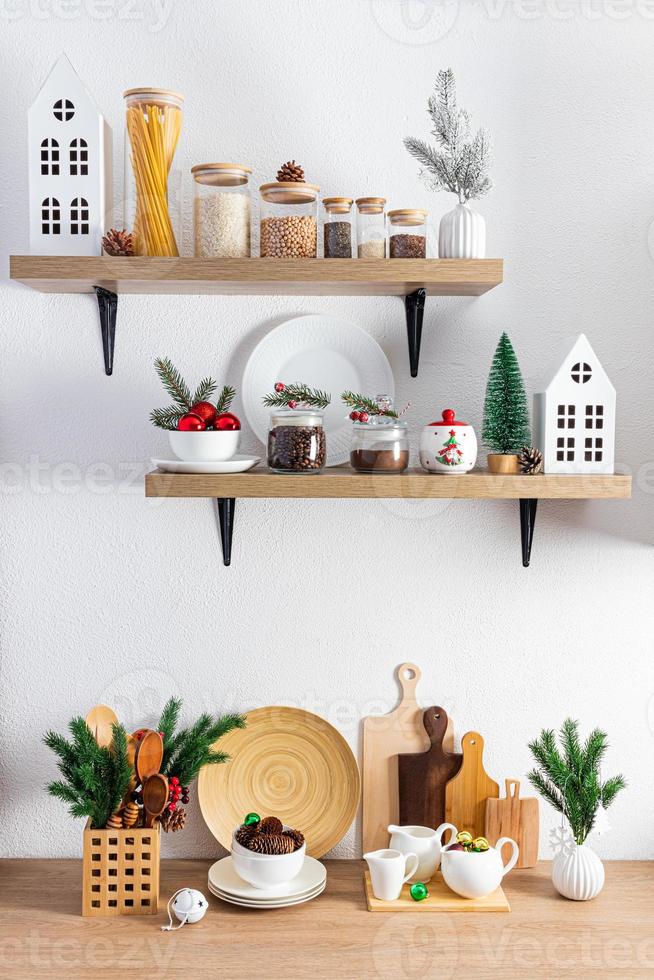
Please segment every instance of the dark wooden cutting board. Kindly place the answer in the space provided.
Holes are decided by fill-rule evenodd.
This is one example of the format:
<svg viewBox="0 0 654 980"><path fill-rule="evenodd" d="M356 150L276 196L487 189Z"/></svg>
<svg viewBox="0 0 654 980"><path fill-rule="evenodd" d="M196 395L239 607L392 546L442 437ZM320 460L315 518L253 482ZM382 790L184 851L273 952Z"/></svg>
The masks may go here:
<svg viewBox="0 0 654 980"><path fill-rule="evenodd" d="M430 741L430 748L424 753L398 754L399 815L400 826L417 825L436 829L445 819L445 789L447 782L455 776L461 767L463 759L462 754L444 751L443 744L448 725L448 715L442 707L432 706L423 712L423 724Z"/></svg>

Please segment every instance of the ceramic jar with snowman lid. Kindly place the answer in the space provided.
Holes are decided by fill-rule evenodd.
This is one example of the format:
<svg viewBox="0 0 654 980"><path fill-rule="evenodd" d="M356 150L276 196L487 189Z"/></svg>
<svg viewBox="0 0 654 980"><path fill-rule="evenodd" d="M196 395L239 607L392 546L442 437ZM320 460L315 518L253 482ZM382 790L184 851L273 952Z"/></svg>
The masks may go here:
<svg viewBox="0 0 654 980"><path fill-rule="evenodd" d="M477 440L473 427L466 422L457 420L453 409L445 409L442 413L442 421L436 421L424 426L420 437L419 456L421 465L426 471L447 475L454 475L468 472L474 467L477 456Z"/></svg>

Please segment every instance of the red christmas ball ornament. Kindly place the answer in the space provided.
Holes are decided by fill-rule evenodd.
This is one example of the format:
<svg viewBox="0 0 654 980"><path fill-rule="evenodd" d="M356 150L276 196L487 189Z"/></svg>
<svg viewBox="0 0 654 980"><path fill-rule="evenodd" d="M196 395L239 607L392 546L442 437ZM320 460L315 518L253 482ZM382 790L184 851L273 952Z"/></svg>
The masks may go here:
<svg viewBox="0 0 654 980"><path fill-rule="evenodd" d="M217 415L214 424L214 428L219 431L229 431L240 430L241 426L239 418L235 414L228 412Z"/></svg>
<svg viewBox="0 0 654 980"><path fill-rule="evenodd" d="M294 410L292 409L296 409L298 404L296 400L292 400L288 402L288 408Z"/></svg>
<svg viewBox="0 0 654 980"><path fill-rule="evenodd" d="M180 418L177 425L178 431L202 431L206 429L206 425L202 418L192 413L187 413Z"/></svg>
<svg viewBox="0 0 654 980"><path fill-rule="evenodd" d="M367 412L363 411L359 413L359 421L363 423L367 423L369 419L369 416Z"/></svg>
<svg viewBox="0 0 654 980"><path fill-rule="evenodd" d="M274 390L278 393L280 393L284 390L285 386L282 382L276 382L274 386Z"/></svg>
<svg viewBox="0 0 654 980"><path fill-rule="evenodd" d="M192 405L191 412L203 420L207 427L213 426L217 415L216 407L207 401L202 401Z"/></svg>
<svg viewBox="0 0 654 980"><path fill-rule="evenodd" d="M353 421L359 421L360 419L360 414L359 412L355 410L350 413L349 418Z"/></svg>

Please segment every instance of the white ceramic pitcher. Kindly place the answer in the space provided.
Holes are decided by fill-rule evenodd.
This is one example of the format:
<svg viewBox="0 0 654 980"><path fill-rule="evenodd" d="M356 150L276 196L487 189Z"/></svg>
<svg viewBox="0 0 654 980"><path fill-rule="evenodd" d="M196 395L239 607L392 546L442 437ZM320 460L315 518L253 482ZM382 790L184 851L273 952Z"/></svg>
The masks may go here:
<svg viewBox="0 0 654 980"><path fill-rule="evenodd" d="M495 846L483 852L470 852L463 850L444 850L442 856L441 872L448 887L464 898L481 898L491 894L499 887L502 879L514 866L518 859L519 851L517 843L509 837L503 837L498 840ZM502 861L501 852L504 844L511 844L513 854L505 866Z"/></svg>
<svg viewBox="0 0 654 980"><path fill-rule="evenodd" d="M414 853L403 854L394 849L382 849L362 855L369 866L373 893L376 899L387 901L394 901L399 898L403 885L414 873L418 865L418 856Z"/></svg>
<svg viewBox="0 0 654 980"><path fill-rule="evenodd" d="M415 873L411 877L411 881L428 882L433 876L441 863L442 843L443 833L448 829L452 831L452 842L456 837L457 829L450 823L444 822L435 830L417 825L401 826L389 825L387 829L391 835L390 846L404 854L415 853L418 857L418 866Z"/></svg>

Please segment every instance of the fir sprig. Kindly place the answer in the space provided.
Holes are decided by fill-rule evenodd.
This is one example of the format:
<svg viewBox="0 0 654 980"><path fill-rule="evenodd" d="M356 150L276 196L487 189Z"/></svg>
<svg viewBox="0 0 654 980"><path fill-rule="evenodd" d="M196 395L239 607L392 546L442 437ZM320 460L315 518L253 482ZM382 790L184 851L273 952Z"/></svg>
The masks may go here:
<svg viewBox="0 0 654 980"><path fill-rule="evenodd" d="M197 387L191 401L191 406L200 402L209 400L211 396L217 388L217 382L213 379L209 377L205 377Z"/></svg>
<svg viewBox="0 0 654 980"><path fill-rule="evenodd" d="M150 421L157 427L167 430L176 430L180 418L186 413L177 406L173 405L166 408L153 410L150 415Z"/></svg>
<svg viewBox="0 0 654 980"><path fill-rule="evenodd" d="M312 388L302 383L284 384L282 391L276 391L263 397L263 404L268 407L275 408L286 408L291 401L296 402L298 406L304 406L316 408L325 408L331 403L331 397L327 392Z"/></svg>
<svg viewBox="0 0 654 980"><path fill-rule="evenodd" d="M213 719L209 713L203 713L192 726L176 731L182 703L179 699L171 698L164 707L156 730L163 732L163 741L164 753L161 772L168 776L177 776L182 784L187 786L196 778L202 766L225 763L230 757L214 747L219 739L233 729L245 727L246 721L242 715L230 714Z"/></svg>
<svg viewBox="0 0 654 980"><path fill-rule="evenodd" d="M433 95L428 99L428 112L433 124L432 134L436 140L437 146L433 146L418 138L408 137L404 139L405 148L422 166L421 176L434 191L445 190L457 194L461 204L484 195L493 187L488 172L491 154L490 141L486 130L480 128L472 138L469 113L457 106L455 79L451 69L439 71Z"/></svg>
<svg viewBox="0 0 654 980"><path fill-rule="evenodd" d="M51 782L47 787L50 794L68 804L70 814L74 817L90 816L93 828L103 828L109 818L119 807L128 787L133 770L127 755L127 736L123 727L116 724L112 725L113 739L110 747L99 747L84 718L78 717L69 722L72 741L52 731L45 733L44 742L60 758L57 764L63 779Z"/></svg>
<svg viewBox="0 0 654 980"><path fill-rule="evenodd" d="M342 393L341 399L347 407L354 411L364 411L370 416L377 416L382 415L396 419L400 416L393 409L387 409L382 411L376 401L360 394L348 391Z"/></svg>
<svg viewBox="0 0 654 980"><path fill-rule="evenodd" d="M226 413L229 409L235 396L235 388L225 385L222 390L216 403L216 409L219 414Z"/></svg>
<svg viewBox="0 0 654 980"><path fill-rule="evenodd" d="M567 818L576 843L582 845L593 828L599 806L607 808L614 800L618 792L627 785L623 775L614 776L602 783L600 775L600 764L608 746L606 733L597 728L592 731L582 747L579 739L578 722L567 718L561 728L559 738L562 752L558 749L554 730L543 730L539 738L529 743L529 748L536 762L536 766L528 775L531 784L550 804Z"/></svg>
<svg viewBox="0 0 654 980"><path fill-rule="evenodd" d="M166 390L171 396L174 402L182 408L184 412L189 412L192 402L189 388L185 381L179 372L168 358L158 358L155 362L155 369Z"/></svg>

